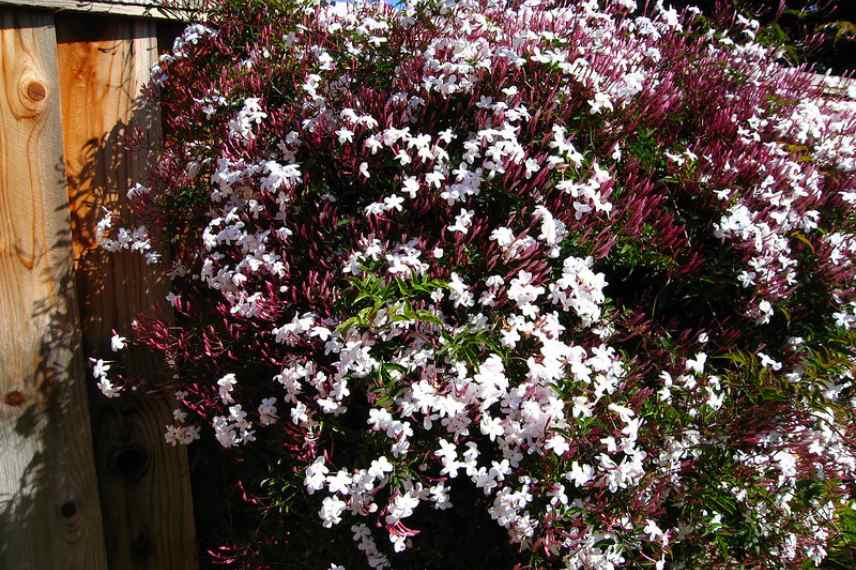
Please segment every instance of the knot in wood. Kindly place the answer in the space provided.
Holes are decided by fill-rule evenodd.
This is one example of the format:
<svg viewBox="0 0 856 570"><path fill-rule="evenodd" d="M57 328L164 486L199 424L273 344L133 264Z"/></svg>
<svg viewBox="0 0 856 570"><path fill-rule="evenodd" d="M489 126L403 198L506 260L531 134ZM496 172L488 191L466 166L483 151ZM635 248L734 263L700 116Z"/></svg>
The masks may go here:
<svg viewBox="0 0 856 570"><path fill-rule="evenodd" d="M26 89L27 96L32 100L38 102L44 100L47 94L47 89L44 83L36 80L32 80L27 84Z"/></svg>
<svg viewBox="0 0 856 570"><path fill-rule="evenodd" d="M80 541L83 536L82 522L81 515L78 503L75 498L69 498L58 506L58 513L62 520L64 528L63 537L66 543L72 544Z"/></svg>
<svg viewBox="0 0 856 570"><path fill-rule="evenodd" d="M16 109L12 111L21 118L26 117L34 118L41 114L48 107L48 85L39 71L34 69L26 69L19 77L17 81L17 89L18 93Z"/></svg>
<svg viewBox="0 0 856 570"><path fill-rule="evenodd" d="M149 467L149 453L145 448L138 444L130 444L116 449L112 452L110 461L113 472L118 476L126 481L133 482L140 480L146 473Z"/></svg>
<svg viewBox="0 0 856 570"><path fill-rule="evenodd" d="M25 402L26 398L24 394L19 390L13 390L5 394L4 398L4 402L9 406L16 407L21 406Z"/></svg>
<svg viewBox="0 0 856 570"><path fill-rule="evenodd" d="M76 515L78 511L77 502L71 499L66 501L60 506L59 510L62 517L66 518L70 518Z"/></svg>

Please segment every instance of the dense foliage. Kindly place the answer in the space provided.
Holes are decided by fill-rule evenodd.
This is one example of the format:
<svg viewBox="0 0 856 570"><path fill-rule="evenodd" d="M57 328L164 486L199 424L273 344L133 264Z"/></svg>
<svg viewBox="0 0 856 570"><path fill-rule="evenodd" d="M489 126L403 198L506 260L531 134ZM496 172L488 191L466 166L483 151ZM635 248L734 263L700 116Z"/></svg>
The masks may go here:
<svg viewBox="0 0 856 570"><path fill-rule="evenodd" d="M169 275L174 322L139 316L92 367L99 386L108 397L145 388L146 371L124 369L121 352L140 349L160 353L179 403L165 437L170 444L217 442L242 502L240 531L224 536L213 560L248 568L511 568L774 568L820 564L841 534L840 518L851 512L856 472L854 345L856 338L856 112L847 103L825 99L800 70L779 67L776 54L754 41L758 22L736 17L731 29L716 29L696 10L677 11L651 1L640 16L634 0L528 1L316 7L290 1L225 3L204 25L189 26L154 72L168 136L151 182L130 191L128 212L110 212L98 226L102 245L110 251L137 251Z"/></svg>

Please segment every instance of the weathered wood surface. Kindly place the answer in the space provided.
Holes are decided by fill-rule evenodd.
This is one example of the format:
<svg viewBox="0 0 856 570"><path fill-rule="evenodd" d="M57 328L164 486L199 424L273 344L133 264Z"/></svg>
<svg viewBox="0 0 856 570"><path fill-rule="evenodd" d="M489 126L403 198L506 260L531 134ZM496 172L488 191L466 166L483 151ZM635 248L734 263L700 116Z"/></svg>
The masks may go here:
<svg viewBox="0 0 856 570"><path fill-rule="evenodd" d="M139 255L127 253L109 254L95 247L94 229L104 207L120 207L131 184L144 180L160 137L158 109L135 105L157 56L157 29L153 21L88 16L56 16L68 192L71 206L75 264L85 353L118 360L132 375L154 375L158 368L156 362L142 354L112 354L109 347L113 329L127 337L131 320L140 312L168 317L164 300L167 290ZM96 460L110 569L184 570L198 567L189 470L185 449L166 446L162 427L172 420L169 396L137 398L129 394L109 401L99 395L93 396L92 407ZM147 136L128 148L128 134L139 128Z"/></svg>
<svg viewBox="0 0 856 570"><path fill-rule="evenodd" d="M106 14L130 16L143 16L151 18L180 19L186 19L194 15L202 4L202 0L102 0L98 1L84 0L0 0L0 4L35 7L59 11L82 12L94 14Z"/></svg>
<svg viewBox="0 0 856 570"><path fill-rule="evenodd" d="M87 407L84 366L80 346L73 286L69 274L71 256L67 200L63 177L59 87L56 82L56 54L53 21L51 14L0 8L0 230L0 448L0 568L19 570L100 570L107 569Z"/></svg>

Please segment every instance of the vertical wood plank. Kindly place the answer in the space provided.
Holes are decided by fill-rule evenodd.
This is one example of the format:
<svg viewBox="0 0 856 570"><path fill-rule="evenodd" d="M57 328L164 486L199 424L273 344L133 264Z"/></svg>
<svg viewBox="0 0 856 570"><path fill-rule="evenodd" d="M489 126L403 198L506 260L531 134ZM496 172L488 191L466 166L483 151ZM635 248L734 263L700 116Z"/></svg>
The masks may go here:
<svg viewBox="0 0 856 570"><path fill-rule="evenodd" d="M68 569L97 570L107 569L92 450L85 381L73 287L70 278L70 245L68 207L63 177L60 93L56 78L55 34L52 15L24 10L3 8L0 15L0 234L0 450L0 568L20 570Z"/></svg>
<svg viewBox="0 0 856 570"><path fill-rule="evenodd" d="M160 141L158 110L136 104L157 56L157 29L152 21L90 16L57 16L57 31L68 193L71 206L75 268L85 353L117 359L108 349L113 329L127 335L130 322L140 312L165 314L166 286L136 253L109 254L95 247L94 230L103 206L113 207L123 202L128 188L136 182L144 182L152 151ZM166 446L162 427L173 420L168 396L137 398L128 395L110 402L96 394L92 401L93 429L108 560L111 569L185 570L198 567L189 470L185 449ZM131 374L156 374L158 367L149 356L130 353L121 358ZM127 132L140 128L147 134L141 145L127 148Z"/></svg>
<svg viewBox="0 0 856 570"><path fill-rule="evenodd" d="M204 7L206 0L40 0L0 0L0 4L7 4L38 8L96 14L106 14L165 19L187 19L198 13Z"/></svg>

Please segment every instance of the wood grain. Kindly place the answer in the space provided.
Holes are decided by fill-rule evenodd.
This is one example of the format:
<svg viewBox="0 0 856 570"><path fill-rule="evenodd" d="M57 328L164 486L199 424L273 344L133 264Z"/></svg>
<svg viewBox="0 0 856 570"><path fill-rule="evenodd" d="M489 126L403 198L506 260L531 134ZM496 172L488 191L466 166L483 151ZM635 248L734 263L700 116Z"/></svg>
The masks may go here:
<svg viewBox="0 0 856 570"><path fill-rule="evenodd" d="M39 570L51 569L98 570L107 569L86 397L84 364L82 360L73 286L69 279L70 254L67 198L62 173L62 140L60 116L60 93L56 81L56 48L52 15L29 11L0 9L0 226L0 409L0 569Z"/></svg>
<svg viewBox="0 0 856 570"><path fill-rule="evenodd" d="M135 182L143 182L160 139L158 109L137 102L157 56L157 29L153 21L84 16L57 16L58 48L68 191L71 206L75 268L85 353L119 358L108 351L113 329L128 337L130 323L140 311L169 320L164 299L168 289L138 254L109 254L95 247L94 228L103 207L121 209L128 188ZM92 401L93 430L108 559L111 570L141 569L164 570L197 568L197 556L189 471L185 449L168 447L163 440L164 425L172 422L169 396L125 397L109 401L97 394ZM120 358L129 375L149 376L157 374L157 362L147 355L132 352ZM129 135L136 131L145 134L129 147Z"/></svg>
<svg viewBox="0 0 856 570"><path fill-rule="evenodd" d="M82 12L93 14L105 14L131 16L143 16L151 18L172 19L188 19L197 14L203 2L199 0L171 0L166 2L155 0L103 0L99 1L81 0L0 0L0 4L45 8L59 11Z"/></svg>

